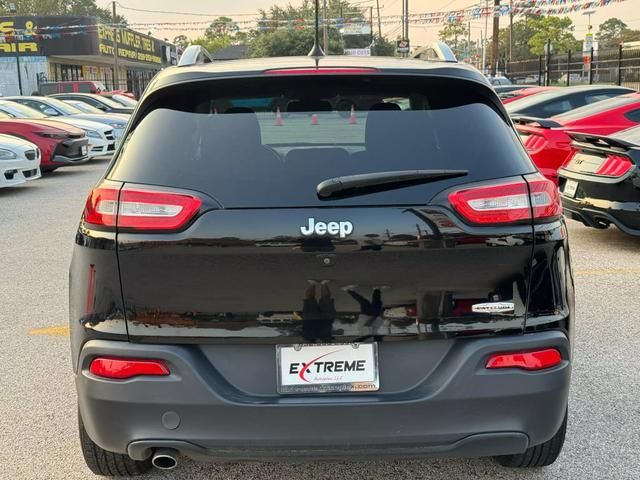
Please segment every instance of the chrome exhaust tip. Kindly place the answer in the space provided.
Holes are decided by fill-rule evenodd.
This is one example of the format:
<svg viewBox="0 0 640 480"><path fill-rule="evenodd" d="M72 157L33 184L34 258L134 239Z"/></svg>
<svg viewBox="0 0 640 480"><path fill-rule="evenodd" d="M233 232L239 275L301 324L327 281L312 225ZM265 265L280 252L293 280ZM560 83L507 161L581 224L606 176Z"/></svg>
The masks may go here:
<svg viewBox="0 0 640 480"><path fill-rule="evenodd" d="M152 465L156 468L162 470L171 470L177 467L178 463L177 456L178 452L174 449L162 448L155 451L152 457Z"/></svg>

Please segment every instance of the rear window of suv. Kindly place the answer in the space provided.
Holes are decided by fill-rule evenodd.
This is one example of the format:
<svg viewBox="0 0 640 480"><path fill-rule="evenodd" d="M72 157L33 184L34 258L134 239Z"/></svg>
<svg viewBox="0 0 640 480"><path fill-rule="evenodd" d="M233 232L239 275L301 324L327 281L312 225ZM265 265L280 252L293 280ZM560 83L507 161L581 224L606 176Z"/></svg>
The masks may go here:
<svg viewBox="0 0 640 480"><path fill-rule="evenodd" d="M348 198L330 200L331 205L425 204L438 192L457 183L512 176L532 172L534 168L509 124L497 109L489 89L462 80L401 76L316 76L290 76L199 82L158 93L146 100L141 111L146 111L127 140L108 178L120 181L171 186L208 193L226 207L324 206L328 201L317 198L316 187L323 180L356 174L424 169L467 169L468 176Z"/></svg>

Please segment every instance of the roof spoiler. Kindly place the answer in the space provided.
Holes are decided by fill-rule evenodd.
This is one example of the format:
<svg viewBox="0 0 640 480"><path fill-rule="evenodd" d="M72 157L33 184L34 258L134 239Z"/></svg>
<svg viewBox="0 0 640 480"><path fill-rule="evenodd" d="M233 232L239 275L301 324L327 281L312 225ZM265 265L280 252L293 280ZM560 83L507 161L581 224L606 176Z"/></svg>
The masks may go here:
<svg viewBox="0 0 640 480"><path fill-rule="evenodd" d="M543 128L558 128L563 126L561 124L553 120L534 117L522 116L512 116L511 118L514 123L519 125L536 124Z"/></svg>
<svg viewBox="0 0 640 480"><path fill-rule="evenodd" d="M632 143L613 137L598 135L575 132L567 132L571 139L578 144L586 144L592 147L603 149L619 149L628 150L632 148L638 148L639 145Z"/></svg>
<svg viewBox="0 0 640 480"><path fill-rule="evenodd" d="M199 45L191 45L185 49L178 63L178 67L192 66L198 64L212 63L213 59L209 52L203 47Z"/></svg>

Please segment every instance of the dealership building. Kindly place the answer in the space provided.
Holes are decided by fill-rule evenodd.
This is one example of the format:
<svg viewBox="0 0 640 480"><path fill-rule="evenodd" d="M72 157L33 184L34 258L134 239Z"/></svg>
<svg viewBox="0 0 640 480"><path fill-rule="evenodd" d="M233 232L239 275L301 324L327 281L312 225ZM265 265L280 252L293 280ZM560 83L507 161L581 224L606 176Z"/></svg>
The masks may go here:
<svg viewBox="0 0 640 480"><path fill-rule="evenodd" d="M102 25L98 19L93 17L61 16L39 16L0 17L0 95L16 95L20 93L20 85L25 96L37 91L39 82L83 80L101 81L109 89L127 90L139 95L156 73L165 67L176 64L177 58L175 46L159 39L125 28L118 28ZM18 79L18 64L20 71L20 83Z"/></svg>

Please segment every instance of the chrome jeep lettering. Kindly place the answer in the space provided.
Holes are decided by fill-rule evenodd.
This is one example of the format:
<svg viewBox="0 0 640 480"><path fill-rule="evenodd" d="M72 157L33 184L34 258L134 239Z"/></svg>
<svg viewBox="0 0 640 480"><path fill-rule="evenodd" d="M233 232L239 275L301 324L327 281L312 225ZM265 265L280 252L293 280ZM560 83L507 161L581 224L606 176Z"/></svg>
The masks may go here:
<svg viewBox="0 0 640 480"><path fill-rule="evenodd" d="M300 231L303 236L320 235L324 235L328 234L333 236L337 235L341 238L345 238L353 232L354 228L352 223L348 221L333 222L326 222L316 221L316 218L310 217L307 225L300 226Z"/></svg>

